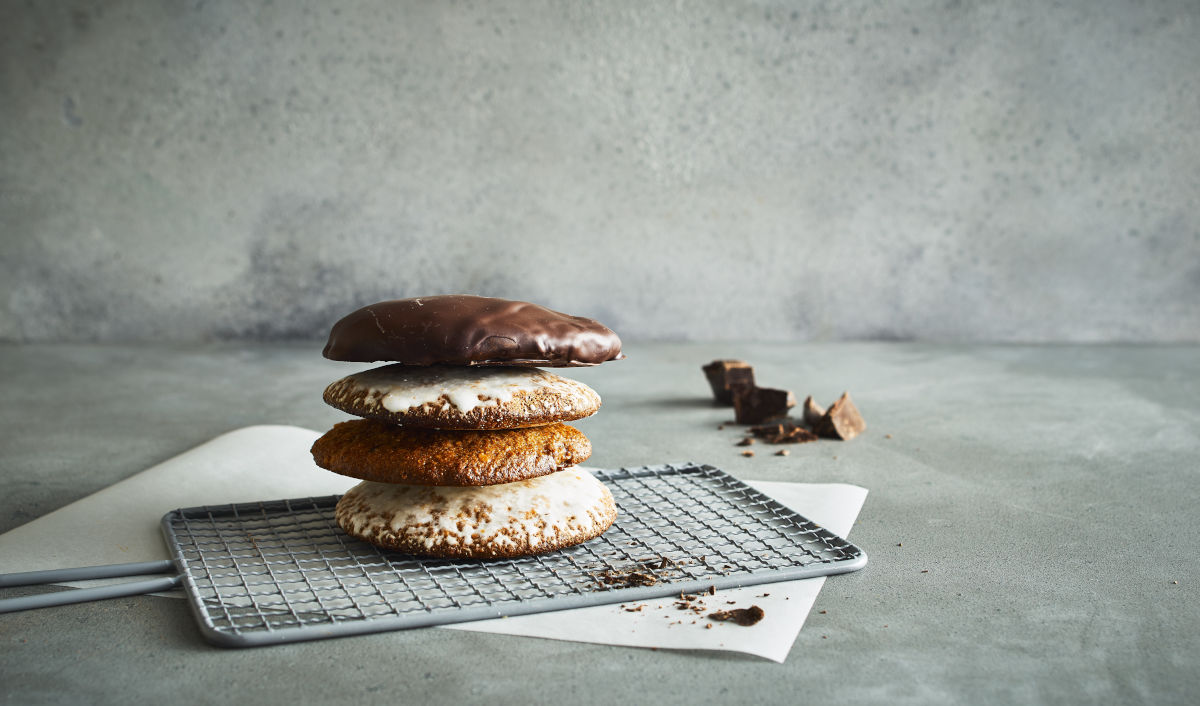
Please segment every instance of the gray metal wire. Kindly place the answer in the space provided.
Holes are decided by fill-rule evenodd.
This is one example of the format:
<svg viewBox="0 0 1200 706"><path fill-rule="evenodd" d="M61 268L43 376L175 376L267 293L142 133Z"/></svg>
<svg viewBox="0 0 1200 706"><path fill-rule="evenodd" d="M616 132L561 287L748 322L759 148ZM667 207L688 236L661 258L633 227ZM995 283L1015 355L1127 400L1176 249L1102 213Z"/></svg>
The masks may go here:
<svg viewBox="0 0 1200 706"><path fill-rule="evenodd" d="M717 468L705 465L679 464L595 472L613 493L619 512L616 524L599 538L573 548L522 559L481 561L428 559L387 551L349 537L335 523L333 509L338 496L183 509L165 515L162 526L203 633L213 643L229 646L251 646L432 625L644 599L722 588L848 572L866 565L863 551ZM624 586L610 580L633 570L654 578L653 585Z"/></svg>

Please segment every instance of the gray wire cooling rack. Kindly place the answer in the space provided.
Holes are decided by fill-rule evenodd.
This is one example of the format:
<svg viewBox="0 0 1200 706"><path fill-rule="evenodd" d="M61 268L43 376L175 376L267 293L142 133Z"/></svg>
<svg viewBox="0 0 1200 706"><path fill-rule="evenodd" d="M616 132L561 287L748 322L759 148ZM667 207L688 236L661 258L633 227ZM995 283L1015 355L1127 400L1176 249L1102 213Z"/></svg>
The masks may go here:
<svg viewBox="0 0 1200 706"><path fill-rule="evenodd" d="M333 510L338 496L182 509L167 514L161 523L192 608L208 641L225 646L252 646L408 628L636 600L854 571L867 563L865 552L719 469L708 465L680 464L594 472L613 492L619 512L615 525L599 538L566 550L514 560L477 561L425 559L380 549L347 536L335 523Z"/></svg>

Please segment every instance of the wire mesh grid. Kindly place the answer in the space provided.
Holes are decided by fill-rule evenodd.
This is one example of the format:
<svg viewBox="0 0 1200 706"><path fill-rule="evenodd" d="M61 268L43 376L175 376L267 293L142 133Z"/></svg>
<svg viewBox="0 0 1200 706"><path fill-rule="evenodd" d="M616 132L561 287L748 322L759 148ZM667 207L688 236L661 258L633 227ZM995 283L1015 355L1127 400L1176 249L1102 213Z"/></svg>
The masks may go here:
<svg viewBox="0 0 1200 706"><path fill-rule="evenodd" d="M381 549L347 536L334 522L335 496L176 510L163 518L163 529L181 571L192 608L207 639L223 646L249 646L431 625L651 598L674 594L854 571L867 563L863 551L717 468L692 463L594 472L612 491L620 514L612 528L596 540L548 554L512 560L478 561L422 558Z"/></svg>

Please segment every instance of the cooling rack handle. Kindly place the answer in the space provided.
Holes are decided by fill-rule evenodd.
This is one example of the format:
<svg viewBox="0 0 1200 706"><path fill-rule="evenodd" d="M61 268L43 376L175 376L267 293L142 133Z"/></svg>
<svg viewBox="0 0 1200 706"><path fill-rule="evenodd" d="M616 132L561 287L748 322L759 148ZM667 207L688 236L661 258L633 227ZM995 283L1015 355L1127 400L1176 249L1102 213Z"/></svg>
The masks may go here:
<svg viewBox="0 0 1200 706"><path fill-rule="evenodd" d="M119 577L166 573L175 570L171 560L154 561L69 568L4 574L0 574L0 588L9 587Z"/></svg>
<svg viewBox="0 0 1200 706"><path fill-rule="evenodd" d="M0 599L0 613L4 613L149 593L167 590L178 586L182 580L182 576L169 576L108 586L63 591L4 599ZM174 571L174 564L169 560L154 561L14 573L0 574L0 588L18 586L163 573Z"/></svg>
<svg viewBox="0 0 1200 706"><path fill-rule="evenodd" d="M6 613L55 606L164 591L178 586L182 580L182 576L172 576L92 588L70 590L5 599L0 599L0 613Z"/></svg>

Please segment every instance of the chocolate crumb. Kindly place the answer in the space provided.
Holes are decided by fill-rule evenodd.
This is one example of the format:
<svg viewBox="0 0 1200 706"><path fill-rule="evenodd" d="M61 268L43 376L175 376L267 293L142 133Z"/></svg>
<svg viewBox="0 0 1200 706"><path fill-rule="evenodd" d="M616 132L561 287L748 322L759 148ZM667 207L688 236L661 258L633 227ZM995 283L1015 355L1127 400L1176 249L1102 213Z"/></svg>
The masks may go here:
<svg viewBox="0 0 1200 706"><path fill-rule="evenodd" d="M818 612L821 614L827 614L827 610L822 610Z"/></svg>
<svg viewBox="0 0 1200 706"><path fill-rule="evenodd" d="M748 433L760 438L771 444L796 443L805 443L818 440L817 435L791 418L774 423L750 427Z"/></svg>
<svg viewBox="0 0 1200 706"><path fill-rule="evenodd" d="M706 629L712 629L713 625L712 623L707 623L705 626Z"/></svg>
<svg viewBox="0 0 1200 706"><path fill-rule="evenodd" d="M737 442L736 446L744 447L745 446L750 446L755 443L755 439L751 437L746 437Z"/></svg>
<svg viewBox="0 0 1200 706"><path fill-rule="evenodd" d="M787 449L780 449L773 455L778 456L785 456L789 455L789 450Z"/></svg>
<svg viewBox="0 0 1200 706"><path fill-rule="evenodd" d="M715 595L716 593L716 589L715 584L714 586L710 586L708 590L709 595Z"/></svg>
<svg viewBox="0 0 1200 706"><path fill-rule="evenodd" d="M738 608L727 610L721 610L707 615L710 619L718 621L733 622L742 626L751 626L761 621L764 616L764 611L756 605L752 605L751 607L742 609Z"/></svg>
<svg viewBox="0 0 1200 706"><path fill-rule="evenodd" d="M890 434L885 434L885 438L888 439L892 439L894 435Z"/></svg>
<svg viewBox="0 0 1200 706"><path fill-rule="evenodd" d="M754 457L755 455L754 451L750 450L745 450L740 454L744 457Z"/></svg>
<svg viewBox="0 0 1200 706"><path fill-rule="evenodd" d="M763 425L751 426L746 430L746 434L766 438L782 433L785 427L783 422Z"/></svg>
<svg viewBox="0 0 1200 706"><path fill-rule="evenodd" d="M656 585L659 581L657 577L651 574L639 571L632 571L606 570L595 577L602 587L610 587L623 588Z"/></svg>
<svg viewBox="0 0 1200 706"><path fill-rule="evenodd" d="M929 570L922 570L921 573L929 573Z"/></svg>

